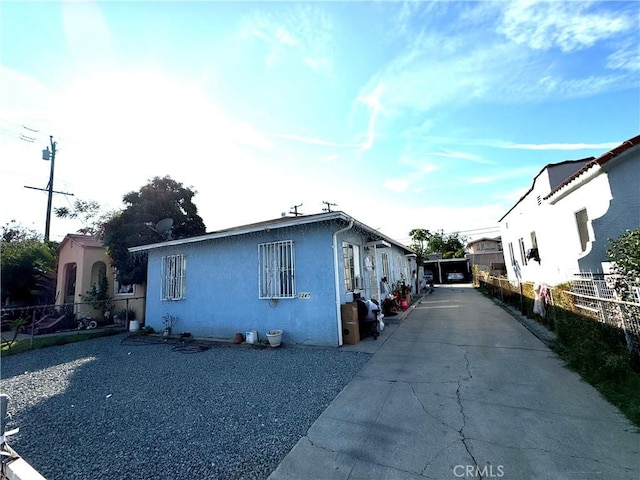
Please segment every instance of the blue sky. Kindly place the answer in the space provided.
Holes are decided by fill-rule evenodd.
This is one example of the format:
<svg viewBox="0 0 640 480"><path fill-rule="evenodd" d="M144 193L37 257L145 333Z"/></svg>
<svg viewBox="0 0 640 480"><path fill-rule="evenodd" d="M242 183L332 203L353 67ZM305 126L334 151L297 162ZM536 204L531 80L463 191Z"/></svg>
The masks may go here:
<svg viewBox="0 0 640 480"><path fill-rule="evenodd" d="M299 204L302 213L319 213L325 200L372 227L408 244L412 227L461 232L470 238L497 235L497 221L531 185L533 177L548 163L599 155L640 132L640 3L634 2L516 1L367 2L1 2L0 141L0 224L13 219L43 232L47 194L23 186L47 187L50 163L40 160L51 134L59 142L54 189L74 193L79 199L99 201L106 209L122 208L121 196L146 184L151 177L168 175L199 192L194 199L209 231L275 217ZM52 219L52 240L78 228L72 220ZM56 195L53 206L68 206L74 198Z"/></svg>

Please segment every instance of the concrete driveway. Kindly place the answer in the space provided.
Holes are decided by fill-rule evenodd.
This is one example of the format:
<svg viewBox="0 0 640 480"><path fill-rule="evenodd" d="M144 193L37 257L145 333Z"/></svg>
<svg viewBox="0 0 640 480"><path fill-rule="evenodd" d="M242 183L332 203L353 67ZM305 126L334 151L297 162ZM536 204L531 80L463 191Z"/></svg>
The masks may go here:
<svg viewBox="0 0 640 480"><path fill-rule="evenodd" d="M470 287L462 286L440 286L412 309L399 325L391 325L376 342L370 339L345 349L375 349L376 353L354 379L345 387L269 477L273 479L449 479L464 478L541 479L621 479L638 480L640 476L640 435L632 424L593 388L563 366L562 361L534 335L500 307Z"/></svg>

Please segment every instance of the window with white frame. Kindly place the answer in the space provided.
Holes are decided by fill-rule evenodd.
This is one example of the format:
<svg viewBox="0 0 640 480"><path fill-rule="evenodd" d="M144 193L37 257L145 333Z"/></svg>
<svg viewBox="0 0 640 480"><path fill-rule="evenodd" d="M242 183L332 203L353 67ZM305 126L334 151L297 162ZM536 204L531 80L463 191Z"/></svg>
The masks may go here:
<svg viewBox="0 0 640 480"><path fill-rule="evenodd" d="M294 244L292 240L288 240L261 244L258 247L260 275L259 282L259 298L264 299L272 299L295 298L296 294L295 279L295 265Z"/></svg>
<svg viewBox="0 0 640 480"><path fill-rule="evenodd" d="M123 284L118 281L116 273L114 273L114 294L119 295L135 295L135 286L132 284Z"/></svg>
<svg viewBox="0 0 640 480"><path fill-rule="evenodd" d="M358 246L344 242L343 243L343 256L344 268L345 288L347 292L351 292L362 289L362 278L360 264L360 250Z"/></svg>
<svg viewBox="0 0 640 480"><path fill-rule="evenodd" d="M389 257L387 252L383 252L381 253L382 273L382 277L386 277L388 281L390 278L390 270Z"/></svg>
<svg viewBox="0 0 640 480"><path fill-rule="evenodd" d="M185 298L186 288L186 258L184 254L163 256L161 266L162 275L161 294L161 300L180 300Z"/></svg>

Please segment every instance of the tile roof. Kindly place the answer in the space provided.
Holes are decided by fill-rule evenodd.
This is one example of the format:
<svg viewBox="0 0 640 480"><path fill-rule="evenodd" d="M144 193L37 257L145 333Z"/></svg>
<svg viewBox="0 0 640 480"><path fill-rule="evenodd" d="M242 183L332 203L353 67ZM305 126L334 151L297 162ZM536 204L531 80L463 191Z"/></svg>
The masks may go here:
<svg viewBox="0 0 640 480"><path fill-rule="evenodd" d="M551 191L544 199L548 199L549 198L579 177L584 173L594 167L604 165L628 150L640 144L640 134L622 143L613 149L592 160L586 164L580 169L572 175L568 177Z"/></svg>
<svg viewBox="0 0 640 480"><path fill-rule="evenodd" d="M85 247L89 247L100 248L104 247L102 240L95 236L90 235L76 234L67 234L61 242L60 247L70 240L75 242Z"/></svg>
<svg viewBox="0 0 640 480"><path fill-rule="evenodd" d="M584 165L553 188L550 193L543 198L546 200L562 189L578 177L588 170L596 166L601 166L619 156L624 152L637 145L640 144L640 134L621 143L620 145L596 158L590 157L580 160L566 161L553 164L547 164L534 178L532 185L518 201L502 216L498 222L500 222L525 198L532 192L535 184L535 180L546 170L552 167L572 163L586 162Z"/></svg>

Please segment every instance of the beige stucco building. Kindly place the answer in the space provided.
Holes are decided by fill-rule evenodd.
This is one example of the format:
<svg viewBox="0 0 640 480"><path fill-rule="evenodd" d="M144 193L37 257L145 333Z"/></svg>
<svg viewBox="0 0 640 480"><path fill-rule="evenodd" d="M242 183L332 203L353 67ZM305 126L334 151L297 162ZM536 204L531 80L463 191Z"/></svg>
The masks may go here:
<svg viewBox="0 0 640 480"><path fill-rule="evenodd" d="M82 304L84 295L90 290L92 285L98 284L101 275L105 275L108 283L108 294L113 300L114 314L125 309L133 310L138 320L144 320L144 297L146 293L143 285L119 285L115 278L115 272L111 265L104 246L101 240L94 236L77 234L67 234L60 245L57 276L55 304L59 306L66 304ZM75 311L79 314L86 314L86 310L77 305Z"/></svg>

